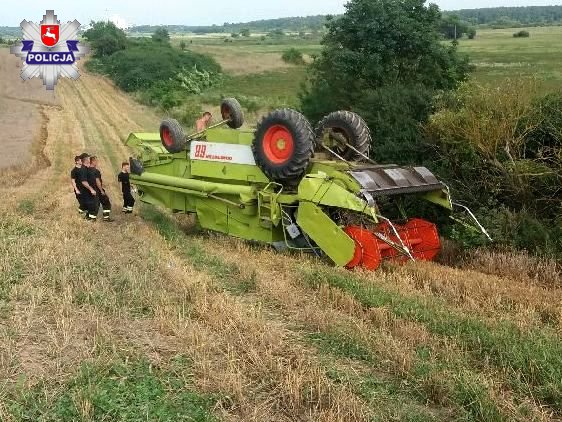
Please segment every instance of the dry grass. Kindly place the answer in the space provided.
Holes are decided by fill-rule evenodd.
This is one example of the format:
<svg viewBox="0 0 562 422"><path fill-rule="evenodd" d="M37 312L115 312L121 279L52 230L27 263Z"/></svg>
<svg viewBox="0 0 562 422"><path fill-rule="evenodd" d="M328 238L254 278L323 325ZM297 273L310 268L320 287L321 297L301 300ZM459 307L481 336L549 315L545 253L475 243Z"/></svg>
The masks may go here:
<svg viewBox="0 0 562 422"><path fill-rule="evenodd" d="M523 281L529 284L535 284L547 288L557 289L562 287L562 266L559 261L549 258L542 258L530 255L526 252L497 252L483 249L479 249L472 253L463 260L463 267L473 269L488 274L512 279L518 281Z"/></svg>
<svg viewBox="0 0 562 422"><path fill-rule="evenodd" d="M9 383L1 390L0 395L8 394L11 385L24 376L29 387L40 381L52 385L52 395L63 381L73 374L81 363L94 359L112 360L117 356L144 355L156 364L164 365L175 355L190 356L196 385L202 390L221 394L217 411L226 420L367 420L370 411L349 389L330 380L314 357L314 351L298 341L283 321L271 320L257 303L252 305L221 291L207 275L175 257L161 237L138 218L126 220L119 216L117 224L110 226L90 225L74 215L74 198L69 193L67 175L75 151L87 150L102 157L102 168L112 192L118 192L114 179L115 166L127 152L121 141L128 132L141 127L129 122L137 107L95 78L83 76L80 83L63 83L58 87L63 103L63 110L53 110L48 126L45 153L53 164L30 177L29 183L4 191L2 238L10 241L3 244L0 266L5 293L0 352L0 372ZM72 135L67 143L56 142L67 129Z"/></svg>
<svg viewBox="0 0 562 422"><path fill-rule="evenodd" d="M224 46L194 45L189 48L193 51L213 56L219 63L224 71L231 75L252 74L257 74L273 70L277 71L293 67L293 65L284 62L281 57L281 53L257 53L250 51L246 51L239 49L234 49L227 44Z"/></svg>
<svg viewBox="0 0 562 422"><path fill-rule="evenodd" d="M426 264L392 267L376 273L350 273L328 269L327 265L305 256L284 255L221 236L180 237L179 241L164 237L156 224L134 217L117 216L114 225L88 224L74 215L75 200L69 189L68 172L75 154L84 150L102 157L102 171L116 205L120 202L115 177L120 161L130 155L122 142L130 131L155 128L159 118L114 89L106 80L86 74L77 82L64 81L56 88L63 108L47 108L44 153L49 165L28 176L24 184L0 187L0 375L6 381L0 389L0 420L12 420L6 399L19 382L31 387L45 382L47 399L52 399L85 361L111 362L142 356L158 367L169 367L176 356L188 357L190 364L186 367L198 392L215 394L215 414L224 420L319 421L401 420L416 417L446 421L463 416L476 421L497 413L507 419L522 420L521 401L530 419L549 420L549 410L531 396L510 387L505 371L486 362L478 362L454 340L436 334L424 323L395 315L388 306L368 307L350 292L309 277L317 271L328 271L337 277L349 277L407 298L438 300L449 311L490 321L500 317L531 330L538 327L560 327L561 294L553 278L545 283L537 281L550 271L547 265L538 266L524 277L515 276L526 261L505 261L498 272L490 268L491 256L474 256L469 270ZM217 253L217 244L229 253Z"/></svg>
<svg viewBox="0 0 562 422"><path fill-rule="evenodd" d="M393 376L411 380L420 363L417 353L420 349L427 348L432 351L434 365L450 365L458 371L461 365L470 378L487 390L488 398L505 416L512 420L527 420L519 412L520 408L517 403L522 399L511 394L501 373L490 367L481 372L469 366L470 358L452 342L446 341L428 331L425 325L395 317L387 308L366 308L348 293L320 284L317 291L303 287L300 272L303 268L323 267L314 262L302 263L302 257L296 259L278 254L268 249L256 249L243 242L211 236L211 240L199 239L203 248L211 251L211 244L225 243L230 252L220 258L239 269L241 279L253 278L256 282L255 293L266 303L294 324L312 332L327 333L342 333L365 347L368 352L377 359L377 365L370 367L368 371L376 370L376 376L386 379ZM428 400L437 404L433 411L441 418L455 413L455 405L450 401L454 394L449 385L459 376L455 373L436 371L432 378L423 381L422 387ZM532 399L527 401L526 408L534 420L549 420L551 412ZM362 276L373 278L370 282L380 285L381 273L366 273ZM239 265L240 262L248 263L258 261L260 266ZM354 367L358 369L357 362Z"/></svg>

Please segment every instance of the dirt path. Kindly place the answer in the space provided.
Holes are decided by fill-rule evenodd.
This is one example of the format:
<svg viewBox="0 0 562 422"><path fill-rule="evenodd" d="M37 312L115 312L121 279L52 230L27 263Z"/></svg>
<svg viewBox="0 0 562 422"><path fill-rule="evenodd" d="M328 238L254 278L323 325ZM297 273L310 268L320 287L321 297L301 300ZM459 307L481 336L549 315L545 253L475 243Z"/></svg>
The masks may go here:
<svg viewBox="0 0 562 422"><path fill-rule="evenodd" d="M171 368L180 356L189 362L178 370L193 383L196 392L214 394L213 414L225 420L261 421L446 420L548 420L552 415L549 397L534 397L531 384L515 383L508 372L466 346L472 332L450 332L438 324L444 314L463 324L475 315L490 324L492 334L497 317L521 327L521 338L535 329L560 331L562 291L532 283L433 265L390 268L379 273L345 273L306 257L280 255L220 236L187 235L192 225L147 208L140 217L115 214L115 224L90 224L78 218L68 178L73 156L84 151L100 156L102 169L115 209L121 208L116 176L120 163L130 153L123 143L130 131L156 131L160 117L116 90L103 78L84 73L78 82L62 81L57 87L57 106L41 106L45 165L17 184L0 187L0 233L4 241L0 249L0 376L9 382L0 387L0 420L16 420L8 404L18 381L42 389L48 405L85 362L111 362L146 359L157 368ZM82 418L92 414L91 403L79 402ZM377 289L377 297L367 297L361 286Z"/></svg>

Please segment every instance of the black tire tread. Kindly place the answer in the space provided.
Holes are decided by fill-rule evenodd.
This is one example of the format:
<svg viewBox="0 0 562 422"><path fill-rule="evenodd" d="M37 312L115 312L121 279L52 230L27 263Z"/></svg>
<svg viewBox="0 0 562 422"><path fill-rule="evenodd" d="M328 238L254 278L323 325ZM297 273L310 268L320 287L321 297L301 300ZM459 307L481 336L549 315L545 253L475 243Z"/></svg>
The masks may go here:
<svg viewBox="0 0 562 422"><path fill-rule="evenodd" d="M289 186L299 182L302 178L307 170L314 152L314 133L311 124L302 114L295 110L287 108L276 110L265 116L257 126L252 147L256 163L265 174L271 179L275 181ZM293 133L295 148L294 154L288 162L281 165L277 165L269 161L262 152L261 144L263 140L263 137L268 128L275 124L283 124Z"/></svg>
<svg viewBox="0 0 562 422"><path fill-rule="evenodd" d="M160 135L163 147L171 154L178 153L184 150L186 146L186 137L182 127L180 123L176 120L171 118L162 120L160 127ZM173 144L172 146L167 146L164 142L162 134L163 130L166 126L169 129L172 136Z"/></svg>
<svg viewBox="0 0 562 422"><path fill-rule="evenodd" d="M221 110L225 106L229 108L230 112L230 118L227 124L230 128L235 129L239 129L244 123L244 115L243 110L239 102L234 98L224 98L221 103Z"/></svg>
<svg viewBox="0 0 562 422"><path fill-rule="evenodd" d="M361 116L353 112L347 111L336 111L324 117L318 124L315 131L315 137L318 144L317 148L320 150L322 149L319 145L322 141L324 131L329 128L340 128L346 131L352 137L349 140L351 145L365 155L369 156L369 151L372 141L370 130L367 124ZM365 160L363 156L350 148L346 148L340 155L346 160L351 161L358 161Z"/></svg>

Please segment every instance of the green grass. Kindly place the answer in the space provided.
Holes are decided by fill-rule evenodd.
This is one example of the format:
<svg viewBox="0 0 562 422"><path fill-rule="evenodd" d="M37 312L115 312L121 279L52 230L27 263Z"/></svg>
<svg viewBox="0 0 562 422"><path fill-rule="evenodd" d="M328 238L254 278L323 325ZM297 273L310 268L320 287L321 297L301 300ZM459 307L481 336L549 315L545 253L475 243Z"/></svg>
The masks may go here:
<svg viewBox="0 0 562 422"><path fill-rule="evenodd" d="M244 101L252 101L256 103L256 108L298 107L298 101L297 95L306 76L306 68L303 66L296 67L277 71L271 71L258 74L241 75L226 77L221 87L210 90L205 94L205 98L227 96L233 96L238 98L242 98L242 104L244 107Z"/></svg>
<svg viewBox="0 0 562 422"><path fill-rule="evenodd" d="M492 326L476 318L457 314L448 310L444 302L436 300L430 301L401 295L372 284L366 285L363 281L352 276L328 271L314 271L305 272L305 277L312 286L318 287L324 283L350 293L366 308L375 308L386 307L398 318L423 324L431 333L451 339L472 356L472 365L485 367L487 362L506 372L506 376L512 389L522 395L528 394L530 389L537 400L556 409L562 409L562 362L559 358L562 354L562 343L555 331L544 329L537 329L526 333L512 323L500 322Z"/></svg>
<svg viewBox="0 0 562 422"><path fill-rule="evenodd" d="M184 359L176 358L169 368L165 370L153 367L150 363L144 360L135 361L121 360L110 363L83 363L75 376L57 387L40 383L29 389L22 385L17 387L3 400L13 421L75 421L79 420L136 422L141 421L186 421L209 422L217 420L213 417L211 410L215 399L192 392L190 374L185 369L189 368Z"/></svg>
<svg viewBox="0 0 562 422"><path fill-rule="evenodd" d="M562 27L538 27L534 28L526 28L530 33L530 38L514 38L513 33L519 29L480 30L475 40L461 40L459 50L468 54L472 61L477 67L472 77L479 81L492 84L500 79L518 77L516 76L536 77L545 82L545 89L560 89L562 85L562 69L560 65L562 60Z"/></svg>
<svg viewBox="0 0 562 422"><path fill-rule="evenodd" d="M490 397L486 387L477 376L468 370L469 364L460 358L452 359L430 353L421 353L416 361L415 366L408 379L409 387L401 389L401 396L393 395L391 389L386 391L388 401L394 405L378 409L377 414L383 412L386 418L396 414L402 415L396 420L424 421L433 419L432 415L422 404L430 402L440 405L454 405L464 420L485 421L503 421L502 413ZM255 291L256 279L252 276L249 280L243 276L238 265L226 262L218 255L208 252L195 241L188 239L174 220L154 207L142 206L142 217L153 223L161 235L187 259L195 268L205 272L214 278L217 283L226 290L238 294L249 293ZM333 357L350 359L376 366L381 365L380 358L373 354L369 347L351 335L340 331L335 326L333 330L320 332L305 332L305 338L323 353ZM380 392L381 383L373 383L372 378L364 378L358 385L352 384L357 394L366 399L376 410L378 404L375 399ZM433 379L440 376L443 381L438 393L434 391ZM388 376L386 381L389 385L400 384L399 379ZM308 273L300 276L302 283L312 285ZM394 406L407 398L408 404L398 408ZM397 296L397 300L410 301L407 297ZM445 397L437 397L441 393Z"/></svg>

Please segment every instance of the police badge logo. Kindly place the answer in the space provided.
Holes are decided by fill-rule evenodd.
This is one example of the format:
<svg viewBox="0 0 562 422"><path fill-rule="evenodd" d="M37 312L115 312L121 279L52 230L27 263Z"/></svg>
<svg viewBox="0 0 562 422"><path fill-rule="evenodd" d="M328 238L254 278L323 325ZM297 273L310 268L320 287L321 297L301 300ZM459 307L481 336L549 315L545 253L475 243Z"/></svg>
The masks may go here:
<svg viewBox="0 0 562 422"><path fill-rule="evenodd" d="M24 20L21 23L23 38L21 43L11 47L11 53L21 58L24 62L21 74L22 79L26 80L39 76L48 90L53 90L60 77L66 77L76 80L80 75L75 61L85 56L90 50L88 46L79 45L77 38L80 23L76 20L61 25L53 10L47 10L42 21L38 24Z"/></svg>

